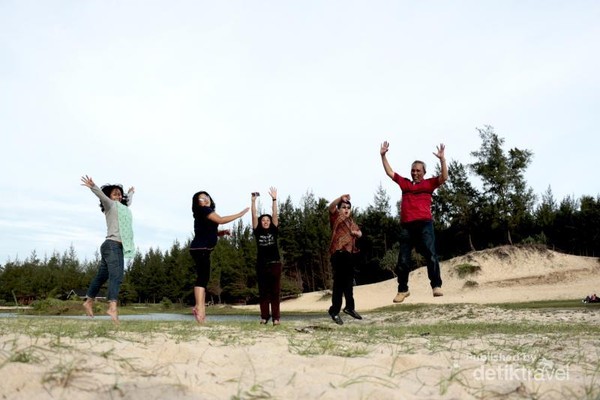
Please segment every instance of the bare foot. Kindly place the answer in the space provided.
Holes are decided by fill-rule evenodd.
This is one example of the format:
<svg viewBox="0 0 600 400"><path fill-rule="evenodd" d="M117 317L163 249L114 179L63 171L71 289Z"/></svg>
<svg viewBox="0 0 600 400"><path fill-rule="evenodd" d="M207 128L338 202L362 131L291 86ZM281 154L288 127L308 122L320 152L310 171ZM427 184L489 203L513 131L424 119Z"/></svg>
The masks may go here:
<svg viewBox="0 0 600 400"><path fill-rule="evenodd" d="M83 307L85 311L86 315L92 318L94 317L93 310L93 301L87 300L83 303Z"/></svg>
<svg viewBox="0 0 600 400"><path fill-rule="evenodd" d="M204 313L199 312L197 308L195 307L192 309L193 313L193 314L198 324L201 324L205 322L205 317L206 317Z"/></svg>
<svg viewBox="0 0 600 400"><path fill-rule="evenodd" d="M116 308L113 308L115 309L109 307L109 308L106 313L110 316L112 320L115 325L119 325L118 313Z"/></svg>

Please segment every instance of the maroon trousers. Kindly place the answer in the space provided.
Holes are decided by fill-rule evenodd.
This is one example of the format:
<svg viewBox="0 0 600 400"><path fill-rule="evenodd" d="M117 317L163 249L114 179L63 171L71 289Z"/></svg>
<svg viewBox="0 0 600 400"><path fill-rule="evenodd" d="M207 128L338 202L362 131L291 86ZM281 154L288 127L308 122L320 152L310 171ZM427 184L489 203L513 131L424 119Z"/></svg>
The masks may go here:
<svg viewBox="0 0 600 400"><path fill-rule="evenodd" d="M274 321L280 319L280 304L281 278L282 266L281 262L272 262L264 265L257 266L257 277L259 293L261 319L268 320L271 316Z"/></svg>

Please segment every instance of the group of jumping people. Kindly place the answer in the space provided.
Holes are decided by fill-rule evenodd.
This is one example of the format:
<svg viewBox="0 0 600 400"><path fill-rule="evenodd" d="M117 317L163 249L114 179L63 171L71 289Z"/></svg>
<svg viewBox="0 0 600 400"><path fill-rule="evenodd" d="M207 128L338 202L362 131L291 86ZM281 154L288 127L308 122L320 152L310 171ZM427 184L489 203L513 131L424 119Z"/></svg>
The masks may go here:
<svg viewBox="0 0 600 400"><path fill-rule="evenodd" d="M278 244L278 221L277 188L271 187L268 192L272 201L271 214L257 215L256 204L259 192L251 193L251 206L235 214L222 216L217 213L214 199L205 191L198 191L192 197L192 212L194 220L194 236L189 249L196 273L194 288L195 303L192 312L197 323L202 324L206 319L206 289L210 278L211 254L220 236L229 235L230 231L218 227L241 218L251 209L253 232L257 247L256 267L260 308L260 324L267 324L271 319L274 326L281 324L280 299L282 264ZM385 173L400 186L402 194L400 217L400 248L396 269L398 289L392 303L402 303L409 295L408 280L411 269L411 253L413 248L425 258L433 297L443 296L440 268L436 250L431 205L433 192L448 179L444 144L440 144L433 154L440 160L441 172L439 176L425 179L426 164L418 159L411 164L410 179L394 172L386 157L390 144L386 141L381 144L380 154ZM135 191L133 186L125 193L121 185L111 184L98 187L90 176L81 177L82 185L88 187L100 200L100 207L106 218L107 235L100 248L100 262L97 273L88 288L83 306L87 316L94 317L94 302L102 285L108 281L107 301L108 305L107 313L115 324L119 323L117 307L118 296L124 273L124 258L132 258L135 253L130 205ZM340 311L356 319L363 319L356 310L353 291L357 249L356 240L362 236L361 230L352 217L350 195L343 194L332 201L328 208L332 235L329 250L333 276L332 301L328 312L333 321L339 325L343 324Z"/></svg>

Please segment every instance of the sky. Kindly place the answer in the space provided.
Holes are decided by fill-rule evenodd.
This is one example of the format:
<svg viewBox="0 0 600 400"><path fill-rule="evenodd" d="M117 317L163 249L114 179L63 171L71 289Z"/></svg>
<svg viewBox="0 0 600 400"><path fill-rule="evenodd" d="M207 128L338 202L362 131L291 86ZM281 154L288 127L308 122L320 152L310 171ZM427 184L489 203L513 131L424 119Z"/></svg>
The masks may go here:
<svg viewBox="0 0 600 400"><path fill-rule="evenodd" d="M136 188L132 206L136 246L142 252L169 249L175 242L184 243L193 236L192 195L201 189L211 193L220 216L235 214L250 205L250 192L261 191L260 209L269 209L268 188L275 186L281 203L288 198L298 207L308 194L329 200L348 192L355 207L366 209L381 186L394 204L401 192L383 171L379 151L382 141L390 141L388 159L394 171L408 176L412 160L425 160L430 176L438 163L436 145L445 143L447 160L468 164L482 143L476 129L489 125L504 142L504 149L517 148L534 152L525 179L539 197L550 187L556 200L600 193L595 173L600 142L600 2L593 0L336 1L72 0L0 0L0 263L30 258L34 250L41 259L73 249L81 260L93 260L107 232L97 199L79 180L89 174L97 184L118 183ZM250 224L250 212L241 221Z"/></svg>

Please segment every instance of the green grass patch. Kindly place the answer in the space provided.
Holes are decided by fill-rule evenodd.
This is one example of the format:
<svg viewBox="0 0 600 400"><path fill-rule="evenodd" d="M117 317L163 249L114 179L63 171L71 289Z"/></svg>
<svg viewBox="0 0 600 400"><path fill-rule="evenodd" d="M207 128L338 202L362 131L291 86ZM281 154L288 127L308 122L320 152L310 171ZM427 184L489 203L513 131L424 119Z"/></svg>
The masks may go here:
<svg viewBox="0 0 600 400"><path fill-rule="evenodd" d="M457 273L459 278L463 278L480 272L481 271L481 267L479 266L466 263L462 264L460 264L455 266L455 268L454 268Z"/></svg>
<svg viewBox="0 0 600 400"><path fill-rule="evenodd" d="M559 300L537 301L526 302L510 303L506 303L490 304L490 306L499 307L503 309L512 310L541 309L558 309L589 308L595 304L587 304L582 302L580 298L576 300Z"/></svg>

